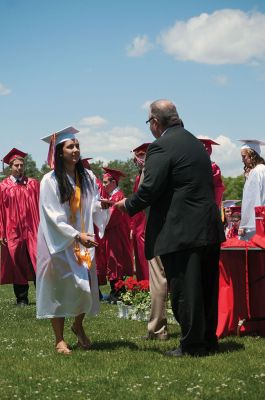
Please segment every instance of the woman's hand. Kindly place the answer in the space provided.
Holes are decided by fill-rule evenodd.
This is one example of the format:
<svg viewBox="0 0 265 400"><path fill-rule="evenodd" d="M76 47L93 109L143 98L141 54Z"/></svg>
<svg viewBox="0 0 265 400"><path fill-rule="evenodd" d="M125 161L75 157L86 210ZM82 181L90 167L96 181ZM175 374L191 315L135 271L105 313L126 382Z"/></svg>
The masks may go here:
<svg viewBox="0 0 265 400"><path fill-rule="evenodd" d="M113 201L107 199L101 198L100 197L101 207L103 209L107 209L111 207L114 203Z"/></svg>
<svg viewBox="0 0 265 400"><path fill-rule="evenodd" d="M76 238L83 246L88 248L93 247L97 247L98 245L98 244L95 240L95 236L94 234L86 233L80 233Z"/></svg>
<svg viewBox="0 0 265 400"><path fill-rule="evenodd" d="M8 241L4 238L0 238L0 247L2 245L6 246L7 242Z"/></svg>

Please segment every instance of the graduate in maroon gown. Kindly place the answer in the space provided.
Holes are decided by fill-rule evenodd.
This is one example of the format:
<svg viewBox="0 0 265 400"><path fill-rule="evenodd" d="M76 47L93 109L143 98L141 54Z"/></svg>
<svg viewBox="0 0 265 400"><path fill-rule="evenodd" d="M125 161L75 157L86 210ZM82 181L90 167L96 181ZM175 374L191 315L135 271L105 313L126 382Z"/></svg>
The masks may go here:
<svg viewBox="0 0 265 400"><path fill-rule="evenodd" d="M105 231L106 250L107 264L107 276L111 286L111 297L115 291L114 286L118 279L122 279L126 276L133 276L133 267L132 244L130 238L130 222L128 214L123 213L112 206L109 210L111 215ZM124 194L118 185L119 179L123 176L125 176L121 171L104 167L105 174L103 176L103 184L109 200L114 203L124 198Z"/></svg>
<svg viewBox="0 0 265 400"><path fill-rule="evenodd" d="M105 238L100 238L98 233L98 229L96 225L94 225L95 239L95 240L98 244L98 245L95 249L95 255L96 265L98 280L98 284L101 285L105 285L107 282L106 275L107 277L107 266L106 251ZM99 178L96 178L96 181L98 188L100 198L107 198L107 194L105 191L103 184ZM89 161L93 158L83 158L82 161L84 168L91 170L91 167ZM100 297L102 296L100 291Z"/></svg>
<svg viewBox="0 0 265 400"><path fill-rule="evenodd" d="M215 197L216 203L219 209L221 208L223 194L225 190L225 187L223 183L221 175L221 171L219 167L215 162L211 161L212 167L213 179L214 185ZM205 139L199 138L199 140L203 143L208 154L209 154L210 157L212 153L212 145L220 145L217 143L210 139Z"/></svg>
<svg viewBox="0 0 265 400"><path fill-rule="evenodd" d="M142 211L132 217L131 218L131 226L133 246L135 259L135 264L136 274L137 280L149 280L149 274L148 261L146 260L144 250L145 236L146 216L145 211ZM139 174L136 176L134 185L133 192L137 192L140 181L142 170L144 166L145 158L148 147L150 143L144 143L133 150L134 156L134 162L139 170Z"/></svg>
<svg viewBox="0 0 265 400"><path fill-rule="evenodd" d="M39 182L35 179L29 178L24 175L24 158L27 154L15 148L13 148L3 159L4 163L9 164L11 171L11 175L2 181L0 185L0 232L1 254L0 284L13 284L15 294L18 305L28 305L28 281L35 281L36 258L37 233L39 221Z"/></svg>

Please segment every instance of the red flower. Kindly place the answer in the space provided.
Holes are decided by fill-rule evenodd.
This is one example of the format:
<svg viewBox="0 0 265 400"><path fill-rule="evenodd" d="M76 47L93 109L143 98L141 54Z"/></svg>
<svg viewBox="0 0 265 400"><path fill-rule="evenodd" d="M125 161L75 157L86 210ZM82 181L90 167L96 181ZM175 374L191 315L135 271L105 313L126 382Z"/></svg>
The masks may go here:
<svg viewBox="0 0 265 400"><path fill-rule="evenodd" d="M139 290L142 291L149 291L149 281L147 280L142 280L138 282Z"/></svg>
<svg viewBox="0 0 265 400"><path fill-rule="evenodd" d="M117 291L125 287L125 282L122 280L120 280L115 283L115 288Z"/></svg>
<svg viewBox="0 0 265 400"><path fill-rule="evenodd" d="M127 290L134 290L137 286L138 282L134 279L132 278L134 277L128 277L125 282L125 286Z"/></svg>

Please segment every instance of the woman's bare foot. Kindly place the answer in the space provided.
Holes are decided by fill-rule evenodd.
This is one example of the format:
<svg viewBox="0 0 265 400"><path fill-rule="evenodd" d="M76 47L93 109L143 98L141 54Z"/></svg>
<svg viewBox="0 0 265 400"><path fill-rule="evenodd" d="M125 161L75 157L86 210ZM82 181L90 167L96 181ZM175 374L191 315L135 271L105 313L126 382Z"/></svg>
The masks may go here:
<svg viewBox="0 0 265 400"><path fill-rule="evenodd" d="M72 332L76 335L78 340L77 345L79 347L85 350L89 350L91 347L91 342L89 338L87 336L83 328L83 326L77 328L74 324L73 324L71 328Z"/></svg>
<svg viewBox="0 0 265 400"><path fill-rule="evenodd" d="M58 343L57 342L56 348L56 352L62 354L71 354L72 351L69 349L65 341L64 342L63 340Z"/></svg>

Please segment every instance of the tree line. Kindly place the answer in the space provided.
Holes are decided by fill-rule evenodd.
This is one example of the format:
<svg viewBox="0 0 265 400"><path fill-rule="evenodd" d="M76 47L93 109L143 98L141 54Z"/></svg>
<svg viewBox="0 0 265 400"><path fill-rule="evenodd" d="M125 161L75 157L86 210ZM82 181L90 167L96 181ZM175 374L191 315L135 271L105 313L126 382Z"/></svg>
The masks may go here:
<svg viewBox="0 0 265 400"><path fill-rule="evenodd" d="M138 173L138 170L131 158L126 161L116 160L108 162L108 167L121 170L126 174L126 177L120 180L119 185L125 194L125 196L131 195L133 188L135 178ZM222 177L226 189L224 193L223 200L228 199L233 199L238 200L242 199L242 194L244 183L244 179L243 174L236 177ZM35 162L30 154L25 157L25 175L40 180L42 179L43 175L50 171L49 166L45 162L39 170ZM91 169L98 178L102 180L104 170L102 169L103 165L103 161L95 161L97 162L90 163ZM1 176L0 181L10 174L10 167L5 167Z"/></svg>

